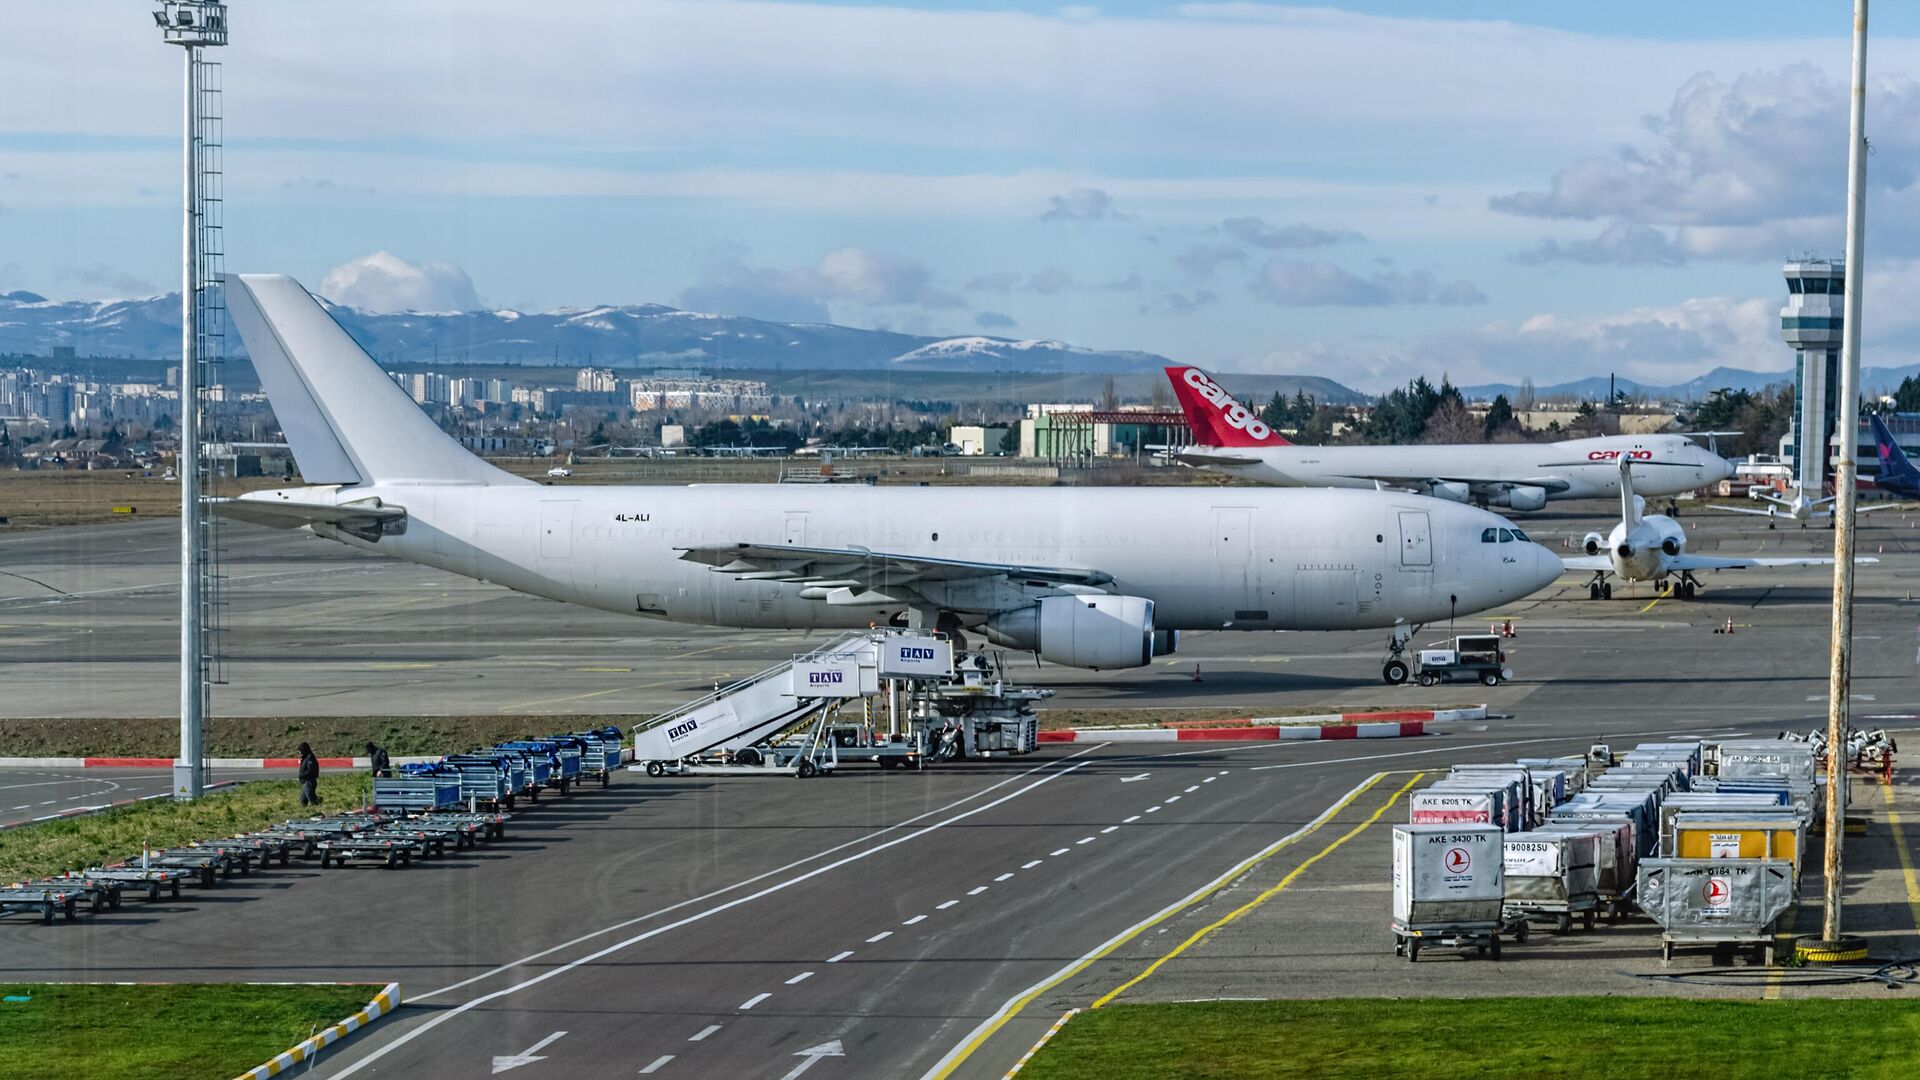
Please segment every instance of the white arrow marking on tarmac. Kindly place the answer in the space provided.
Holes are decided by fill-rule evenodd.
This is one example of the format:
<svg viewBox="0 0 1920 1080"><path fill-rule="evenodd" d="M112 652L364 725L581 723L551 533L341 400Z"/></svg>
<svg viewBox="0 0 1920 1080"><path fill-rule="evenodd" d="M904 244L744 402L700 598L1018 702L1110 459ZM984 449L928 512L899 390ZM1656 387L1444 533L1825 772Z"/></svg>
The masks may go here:
<svg viewBox="0 0 1920 1080"><path fill-rule="evenodd" d="M1121 783L1128 783L1147 779L1151 774L1144 772L1136 775L1121 778Z"/></svg>
<svg viewBox="0 0 1920 1080"><path fill-rule="evenodd" d="M839 1057L846 1056L840 1040L833 1040L798 1052L793 1056L801 1056L804 1060L789 1071L781 1080L796 1080L823 1057Z"/></svg>
<svg viewBox="0 0 1920 1080"><path fill-rule="evenodd" d="M537 1053L568 1033L564 1031L556 1031L537 1042L521 1053L509 1056L494 1056L492 1060L492 1074L498 1074L545 1058Z"/></svg>

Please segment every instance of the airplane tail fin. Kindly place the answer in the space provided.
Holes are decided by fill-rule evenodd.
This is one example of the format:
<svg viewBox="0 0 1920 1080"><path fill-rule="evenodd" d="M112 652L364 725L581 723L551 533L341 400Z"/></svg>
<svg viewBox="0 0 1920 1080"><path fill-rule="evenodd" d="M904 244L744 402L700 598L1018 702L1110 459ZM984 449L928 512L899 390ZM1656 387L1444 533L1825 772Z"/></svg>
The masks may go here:
<svg viewBox="0 0 1920 1080"><path fill-rule="evenodd" d="M1912 481L1920 481L1920 467L1916 467L1902 448L1881 416L1873 413L1870 420L1880 464L1880 476L1886 478L1902 478Z"/></svg>
<svg viewBox="0 0 1920 1080"><path fill-rule="evenodd" d="M1199 446L1237 448L1293 445L1277 433L1254 412L1234 398L1201 369L1189 366L1171 366L1164 369L1172 384L1175 395Z"/></svg>
<svg viewBox="0 0 1920 1080"><path fill-rule="evenodd" d="M1633 460L1625 454L1619 459L1620 487L1622 503L1622 519L1629 534L1640 523L1643 510L1643 501L1633 490L1631 469Z"/></svg>
<svg viewBox="0 0 1920 1080"><path fill-rule="evenodd" d="M229 278L226 302L304 479L309 484L366 484L384 482L495 485L531 483L487 464L442 431L296 280L284 275L239 275Z"/></svg>

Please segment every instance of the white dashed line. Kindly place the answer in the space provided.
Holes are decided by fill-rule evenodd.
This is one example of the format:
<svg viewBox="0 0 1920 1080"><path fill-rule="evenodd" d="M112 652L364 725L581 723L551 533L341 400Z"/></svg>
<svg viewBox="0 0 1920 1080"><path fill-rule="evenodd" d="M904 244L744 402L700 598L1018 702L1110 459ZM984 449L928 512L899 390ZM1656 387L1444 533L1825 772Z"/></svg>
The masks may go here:
<svg viewBox="0 0 1920 1080"><path fill-rule="evenodd" d="M1119 825L1111 825L1100 830L1101 834L1108 834L1118 829Z"/></svg>
<svg viewBox="0 0 1920 1080"><path fill-rule="evenodd" d="M1156 805L1149 808L1144 812L1150 814L1159 811L1163 807Z"/></svg>
<svg viewBox="0 0 1920 1080"><path fill-rule="evenodd" d="M1165 799L1165 803L1170 804L1179 801L1184 796L1178 795L1170 796Z"/></svg>
<svg viewBox="0 0 1920 1080"><path fill-rule="evenodd" d="M988 890L988 886L982 885L969 890L967 895L974 896L984 892Z"/></svg>
<svg viewBox="0 0 1920 1080"><path fill-rule="evenodd" d="M877 943L892 935L893 931L883 931L865 940L868 944Z"/></svg>
<svg viewBox="0 0 1920 1080"><path fill-rule="evenodd" d="M959 900L949 900L936 905L936 910L946 910L958 904Z"/></svg>
<svg viewBox="0 0 1920 1080"><path fill-rule="evenodd" d="M996 883L1005 881L1011 879L1014 875L1011 871L997 876L994 880Z"/></svg>
<svg viewBox="0 0 1920 1080"><path fill-rule="evenodd" d="M1223 776L1228 774L1228 770L1221 770L1216 775Z"/></svg>
<svg viewBox="0 0 1920 1080"><path fill-rule="evenodd" d="M1133 823L1141 819L1141 815L1136 814L1124 819L1123 824Z"/></svg>
<svg viewBox="0 0 1920 1080"><path fill-rule="evenodd" d="M743 1011L749 1010L773 996L767 992L763 992L754 996L738 1006L738 1010Z"/></svg>
<svg viewBox="0 0 1920 1080"><path fill-rule="evenodd" d="M855 954L854 950L845 950L827 959L825 962L829 964L837 963Z"/></svg>
<svg viewBox="0 0 1920 1080"><path fill-rule="evenodd" d="M1037 859L1028 862L1022 865L1021 869L1031 869L1040 865L1043 860Z"/></svg>
<svg viewBox="0 0 1920 1080"><path fill-rule="evenodd" d="M928 916L921 914L903 921L902 925L907 926L914 925L925 920Z"/></svg>
<svg viewBox="0 0 1920 1080"><path fill-rule="evenodd" d="M1075 842L1076 846L1082 845L1093 842L1096 838L1095 836L1087 836Z"/></svg>
<svg viewBox="0 0 1920 1080"><path fill-rule="evenodd" d="M22 805L13 807L12 810L22 810L30 808L32 804L22 804Z"/></svg>
<svg viewBox="0 0 1920 1080"><path fill-rule="evenodd" d="M713 1034L721 1030L722 1025L718 1024L713 1024L708 1026L689 1038L687 1041L692 1042L702 1041Z"/></svg>
<svg viewBox="0 0 1920 1080"><path fill-rule="evenodd" d="M44 806L48 805L52 805L59 800L47 800L38 804Z"/></svg>
<svg viewBox="0 0 1920 1080"><path fill-rule="evenodd" d="M1200 789L1198 784L1187 787L1184 793L1192 793Z"/></svg>
<svg viewBox="0 0 1920 1080"><path fill-rule="evenodd" d="M790 986L799 984L815 974L813 971L805 971L785 981L785 984Z"/></svg>
<svg viewBox="0 0 1920 1080"><path fill-rule="evenodd" d="M1215 781L1218 777L1207 777L1202 780L1202 783L1211 783Z"/></svg>
<svg viewBox="0 0 1920 1080"><path fill-rule="evenodd" d="M675 1055L668 1054L660 1056L646 1066L639 1070L639 1073L643 1075L654 1073L674 1059Z"/></svg>
<svg viewBox="0 0 1920 1080"><path fill-rule="evenodd" d="M1066 854L1071 849L1067 848L1061 848L1050 853L1050 857L1057 857Z"/></svg>

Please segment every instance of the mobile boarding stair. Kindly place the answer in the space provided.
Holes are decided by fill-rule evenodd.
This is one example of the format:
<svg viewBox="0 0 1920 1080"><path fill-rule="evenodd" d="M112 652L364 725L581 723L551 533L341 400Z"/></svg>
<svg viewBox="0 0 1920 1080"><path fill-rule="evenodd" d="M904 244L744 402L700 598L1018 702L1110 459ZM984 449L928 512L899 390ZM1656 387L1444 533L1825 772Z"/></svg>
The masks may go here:
<svg viewBox="0 0 1920 1080"><path fill-rule="evenodd" d="M763 774L775 772L809 778L838 765L836 746L825 730L828 716L841 701L879 692L873 633L848 633L820 648L764 670L638 725L635 732L634 767L652 776L698 774ZM805 724L807 730L795 737L777 741L774 737Z"/></svg>

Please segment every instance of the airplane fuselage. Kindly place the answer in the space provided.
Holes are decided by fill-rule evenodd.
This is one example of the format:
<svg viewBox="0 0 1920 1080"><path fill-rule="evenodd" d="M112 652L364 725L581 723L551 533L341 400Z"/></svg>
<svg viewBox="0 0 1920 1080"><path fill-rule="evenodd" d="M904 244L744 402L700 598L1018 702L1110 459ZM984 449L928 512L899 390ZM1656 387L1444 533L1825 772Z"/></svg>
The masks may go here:
<svg viewBox="0 0 1920 1080"><path fill-rule="evenodd" d="M392 483L251 493L245 501L295 500L336 504L372 498L406 510L405 532L368 541L323 524L315 532L360 547L551 599L676 621L748 628L862 627L901 615L903 605L851 606L803 598L792 584L739 578L681 558L685 548L746 543L874 551L957 560L1097 569L1114 578L1110 591L1153 600L1155 625L1164 629L1367 629L1461 616L1527 595L1554 579L1562 567L1550 550L1514 538L1501 517L1470 507L1391 492L1078 488L858 487L801 485L639 486L499 486ZM1509 543L1490 540L1505 527Z"/></svg>

